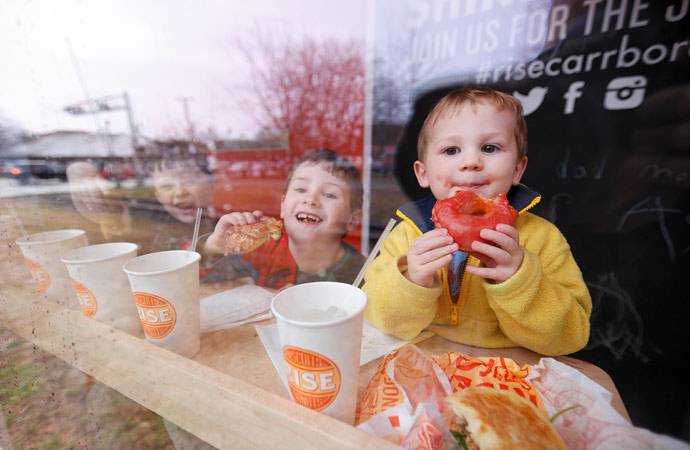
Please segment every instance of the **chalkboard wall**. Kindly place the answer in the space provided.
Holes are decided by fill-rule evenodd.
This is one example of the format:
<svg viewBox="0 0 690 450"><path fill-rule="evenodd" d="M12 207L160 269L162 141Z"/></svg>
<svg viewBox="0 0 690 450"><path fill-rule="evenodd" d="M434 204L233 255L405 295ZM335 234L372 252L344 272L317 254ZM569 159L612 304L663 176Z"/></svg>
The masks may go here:
<svg viewBox="0 0 690 450"><path fill-rule="evenodd" d="M690 354L690 14L688 1L646 2L573 1L569 2L499 2L484 11L477 6L472 15L466 9L434 11L434 2L412 2L415 14L428 14L429 30L436 24L438 40L420 24L409 40L418 47L409 67L418 69L407 86L413 98L396 154L396 175L404 192L413 199L427 193L418 187L412 171L418 131L429 110L449 89L469 85L485 85L520 96L527 112L529 164L523 182L544 195L536 213L554 222L568 239L592 295L591 337L587 348L574 356L593 362L611 374L636 425L687 438L690 415L690 388L684 371ZM540 33L532 24L542 17L553 26L552 35L532 57L523 60L504 57L524 33ZM393 41L391 25L379 20L378 38ZM473 48L467 40L483 26L483 35L476 39L480 49ZM458 38L443 49L443 31L446 38ZM443 63L451 69L433 71Z"/></svg>

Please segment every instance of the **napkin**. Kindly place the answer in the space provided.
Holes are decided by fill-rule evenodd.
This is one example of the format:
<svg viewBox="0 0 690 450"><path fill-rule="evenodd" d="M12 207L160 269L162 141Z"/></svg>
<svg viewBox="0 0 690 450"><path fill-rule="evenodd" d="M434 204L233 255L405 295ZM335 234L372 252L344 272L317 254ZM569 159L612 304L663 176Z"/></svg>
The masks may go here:
<svg viewBox="0 0 690 450"><path fill-rule="evenodd" d="M201 332L210 332L268 319L272 317L270 310L270 303L274 293L258 286L249 284L223 291L201 299L200 304L200 312Z"/></svg>
<svg viewBox="0 0 690 450"><path fill-rule="evenodd" d="M616 411L611 404L611 393L577 370L552 358L542 358L538 364L534 366L531 382L542 395L543 403L550 416L561 410L577 405L577 407L559 416L553 423L570 450L588 450L649 449L690 450L690 445L668 436L653 433L645 429L635 427Z"/></svg>

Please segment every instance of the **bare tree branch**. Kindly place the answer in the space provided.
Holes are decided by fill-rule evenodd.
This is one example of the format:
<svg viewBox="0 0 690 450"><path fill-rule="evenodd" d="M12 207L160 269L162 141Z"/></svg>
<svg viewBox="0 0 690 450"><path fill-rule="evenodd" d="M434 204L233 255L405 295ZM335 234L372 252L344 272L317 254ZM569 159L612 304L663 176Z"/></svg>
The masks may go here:
<svg viewBox="0 0 690 450"><path fill-rule="evenodd" d="M328 147L346 154L360 154L363 143L364 113L364 69L363 42L356 40L341 41L332 39L320 40L306 36L298 39L283 35L268 35L257 31L252 38L237 43L237 48L248 71L249 81L240 95L242 103L254 117L258 126L265 129L288 130L290 150L296 155L317 147Z"/></svg>

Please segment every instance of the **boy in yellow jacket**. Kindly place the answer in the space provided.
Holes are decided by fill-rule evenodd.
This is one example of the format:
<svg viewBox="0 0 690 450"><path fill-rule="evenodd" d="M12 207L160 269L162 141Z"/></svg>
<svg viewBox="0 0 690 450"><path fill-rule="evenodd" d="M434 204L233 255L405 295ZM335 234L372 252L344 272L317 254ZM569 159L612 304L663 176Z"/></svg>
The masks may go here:
<svg viewBox="0 0 690 450"><path fill-rule="evenodd" d="M448 339L466 344L492 348L521 346L544 355L560 355L574 352L584 347L588 341L591 298L566 240L553 224L527 211L540 200L539 195L519 183L527 165L526 146L526 127L520 103L512 96L484 88L464 88L449 93L433 109L423 124L418 141L418 159L413 166L420 187L429 188L433 196L403 206L396 212L401 221L393 230L382 246L381 252L367 271L363 288L370 299L364 316L369 322L383 331L404 339L412 339L424 330L430 330ZM431 220L431 210L437 199L451 198L458 190L470 190L485 198L492 198L506 192L511 205L521 213L514 225L499 224L495 229L482 229L481 237L492 244L473 241L472 256L460 251L444 228L435 228Z"/></svg>

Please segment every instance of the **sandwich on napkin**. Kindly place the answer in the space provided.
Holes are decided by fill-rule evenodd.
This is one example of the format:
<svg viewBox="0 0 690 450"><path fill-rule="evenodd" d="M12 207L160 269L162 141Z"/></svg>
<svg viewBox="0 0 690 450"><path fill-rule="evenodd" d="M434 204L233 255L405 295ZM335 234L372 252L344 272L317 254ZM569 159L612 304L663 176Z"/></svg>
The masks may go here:
<svg viewBox="0 0 690 450"><path fill-rule="evenodd" d="M472 387L458 391L446 399L447 403L457 417L460 427L460 432L453 432L461 449L477 450L530 449L566 449L565 444L545 413L535 407L532 403L509 390L501 390L485 387Z"/></svg>

